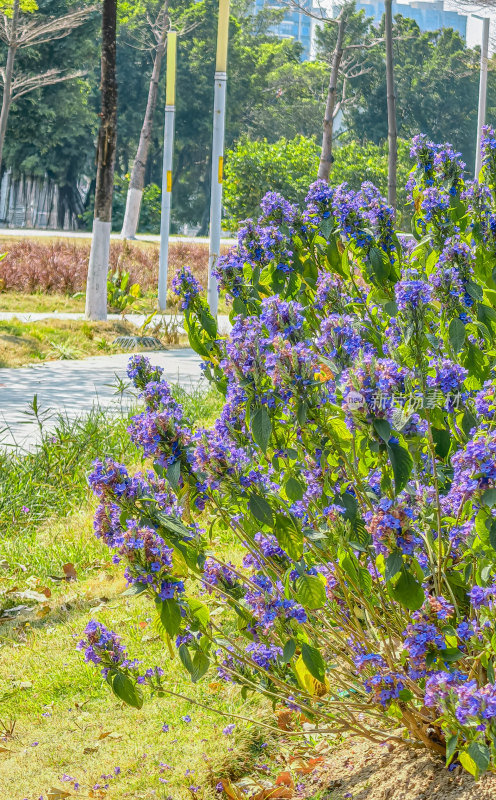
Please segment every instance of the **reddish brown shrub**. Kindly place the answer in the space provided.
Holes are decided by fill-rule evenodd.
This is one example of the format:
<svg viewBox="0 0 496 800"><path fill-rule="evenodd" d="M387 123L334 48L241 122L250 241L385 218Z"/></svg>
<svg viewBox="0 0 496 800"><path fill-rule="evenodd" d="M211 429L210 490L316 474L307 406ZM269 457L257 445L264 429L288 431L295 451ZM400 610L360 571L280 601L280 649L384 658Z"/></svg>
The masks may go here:
<svg viewBox="0 0 496 800"><path fill-rule="evenodd" d="M4 245L8 255L0 264L0 283L6 291L55 293L73 294L85 290L90 244L89 240L70 241L58 240L44 242L37 240L24 239ZM130 274L132 282L138 282L144 290L155 289L157 285L159 256L158 244L139 245L116 241L111 242L110 269L114 270L118 265ZM206 287L208 263L208 246L202 243L171 242L169 256L169 286L176 270L185 265L189 266L202 285Z"/></svg>

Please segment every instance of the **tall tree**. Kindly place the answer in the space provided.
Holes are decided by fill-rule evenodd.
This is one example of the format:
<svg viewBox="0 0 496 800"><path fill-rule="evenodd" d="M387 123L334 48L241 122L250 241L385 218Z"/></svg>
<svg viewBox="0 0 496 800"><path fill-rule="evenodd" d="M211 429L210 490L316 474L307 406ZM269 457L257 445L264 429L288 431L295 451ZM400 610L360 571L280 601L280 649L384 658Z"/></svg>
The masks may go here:
<svg viewBox="0 0 496 800"><path fill-rule="evenodd" d="M479 52L467 47L458 33L450 29L422 32L415 21L396 15L393 21L394 82L398 136L407 140L419 133L424 133L435 142L451 142L456 149L462 152L467 163L473 163L475 152L475 132L477 128L477 111L480 57ZM387 113L387 89L384 48L378 47L369 51L371 69L354 82L355 101L347 106L344 113L346 126L358 140L379 143L388 138ZM495 113L496 99L496 74L490 66L488 80L488 119ZM384 34L384 19L380 26L380 35Z"/></svg>
<svg viewBox="0 0 496 800"><path fill-rule="evenodd" d="M110 249L114 171L117 136L117 97L116 50L117 0L103 0L102 23L101 88L101 121L97 146L97 169L93 227L93 233L88 272L86 298L86 318L93 320L105 320L107 316L107 278Z"/></svg>
<svg viewBox="0 0 496 800"><path fill-rule="evenodd" d="M12 104L24 95L38 89L75 78L83 75L81 71L70 71L53 68L39 72L19 72L15 71L16 57L19 51L28 48L36 48L51 41L67 36L76 28L83 24L94 9L90 7L82 8L59 17L50 18L33 13L37 7L31 0L13 0L0 4L0 38L6 46L7 52L5 66L0 69L0 79L3 85L2 105L0 112L0 174L2 165L3 151L9 114Z"/></svg>
<svg viewBox="0 0 496 800"><path fill-rule="evenodd" d="M321 151L318 172L318 178L328 180L333 159L332 155L334 118L336 114L336 96L338 84L339 71L343 54L343 46L347 20L346 6L343 6L340 10L336 19L337 32L335 45L332 57L332 63L323 124L323 131Z"/></svg>
<svg viewBox="0 0 496 800"><path fill-rule="evenodd" d="M334 127L336 116L350 102L349 89L350 83L367 71L368 50L377 44L376 40L369 41L371 26L363 11L357 13L354 0L345 0L336 17L328 17L323 9L307 9L296 0L287 0L288 5L295 8L300 12L313 17L321 23L322 27L317 36L319 54L327 60L331 53L330 74L324 115L321 152L317 177L328 181L333 161Z"/></svg>
<svg viewBox="0 0 496 800"><path fill-rule="evenodd" d="M391 206L396 207L397 165L397 135L396 102L394 80L393 43L392 0L385 0L385 23L386 64L387 107L388 121L388 201Z"/></svg>
<svg viewBox="0 0 496 800"><path fill-rule="evenodd" d="M163 57L165 52L167 32L170 26L168 10L168 0L165 0L157 15L150 25L154 49L153 67L149 86L147 103L137 150L132 169L127 196L125 214L121 234L122 238L135 238L139 222L141 204L145 182L146 167L152 135L154 115L157 103L158 89Z"/></svg>

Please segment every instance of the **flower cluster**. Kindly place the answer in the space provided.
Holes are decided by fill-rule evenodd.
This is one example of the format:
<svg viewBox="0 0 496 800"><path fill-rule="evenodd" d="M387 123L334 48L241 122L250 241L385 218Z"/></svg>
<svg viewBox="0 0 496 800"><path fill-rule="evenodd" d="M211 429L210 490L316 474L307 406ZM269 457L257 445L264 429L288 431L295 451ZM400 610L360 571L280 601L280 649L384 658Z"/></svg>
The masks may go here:
<svg viewBox="0 0 496 800"><path fill-rule="evenodd" d="M411 148L416 164L410 180L414 241L397 234L393 210L369 182L358 191L318 181L310 187L305 207L299 210L275 192L265 196L258 221L246 220L239 233L237 247L216 264L220 284L232 300L230 335L220 338L198 287L183 270L174 285L184 299L186 332L205 364L205 375L218 391L222 410L209 427L193 426L162 376L142 357L133 357L129 371L145 408L132 421L129 435L149 461L145 472L132 475L121 465L102 458L89 477L99 501L94 530L124 564L128 580L154 600L164 637L196 683L213 667L221 680L240 685L244 694L255 690L316 725L335 726L337 732L398 737L397 725L404 726L403 740L455 756L476 776L487 766L495 768L496 723L494 629L496 622L495 548L496 544L496 310L492 267L496 249L496 135L485 130L483 182L465 187L459 152L417 136ZM88 631L84 650L105 669L126 669L127 658L116 635L97 627Z"/></svg>

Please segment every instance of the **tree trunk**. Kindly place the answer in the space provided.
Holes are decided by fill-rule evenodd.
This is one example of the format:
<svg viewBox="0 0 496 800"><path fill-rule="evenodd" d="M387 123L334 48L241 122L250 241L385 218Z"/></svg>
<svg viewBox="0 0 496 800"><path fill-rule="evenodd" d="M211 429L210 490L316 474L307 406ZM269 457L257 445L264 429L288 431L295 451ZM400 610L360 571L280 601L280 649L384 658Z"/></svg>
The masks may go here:
<svg viewBox="0 0 496 800"><path fill-rule="evenodd" d="M12 83L14 64L17 47L17 30L19 15L20 0L15 0L12 12L11 34L7 54L7 59L5 69L3 91L2 104L0 114L0 176L2 169L3 150L12 96Z"/></svg>
<svg viewBox="0 0 496 800"><path fill-rule="evenodd" d="M385 31L386 53L386 73L387 95L388 131L388 203L396 209L397 179L397 136L396 103L394 81L393 47L392 40L392 0L385 0Z"/></svg>
<svg viewBox="0 0 496 800"><path fill-rule="evenodd" d="M343 42L347 19L342 9L337 18L337 39L333 54L332 61L330 78L323 127L323 132L321 154L319 165L318 174L319 179L329 180L330 171L333 160L332 152L333 142L333 127L334 113L336 102L336 96L340 65L343 53Z"/></svg>
<svg viewBox="0 0 496 800"><path fill-rule="evenodd" d="M163 56L165 51L166 33L165 27L156 49L146 109L138 147L132 170L126 203L126 207L121 235L124 239L129 238L134 239L138 228L142 196L145 183L145 176L148 153L152 134L154 112L156 108L159 81Z"/></svg>
<svg viewBox="0 0 496 800"><path fill-rule="evenodd" d="M86 298L86 318L93 320L105 320L107 316L107 277L110 249L110 242L114 172L117 134L117 93L116 70L116 12L117 0L103 0L102 23L101 88L101 120L97 148L97 170L92 245L90 254Z"/></svg>

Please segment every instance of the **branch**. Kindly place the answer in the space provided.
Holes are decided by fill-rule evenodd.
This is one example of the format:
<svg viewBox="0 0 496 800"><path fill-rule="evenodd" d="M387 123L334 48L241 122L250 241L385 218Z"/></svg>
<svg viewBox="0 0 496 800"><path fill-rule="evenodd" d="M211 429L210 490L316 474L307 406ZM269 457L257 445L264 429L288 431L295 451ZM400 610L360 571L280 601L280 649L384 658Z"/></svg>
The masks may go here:
<svg viewBox="0 0 496 800"><path fill-rule="evenodd" d="M84 9L80 9L58 18L50 18L42 20L39 17L31 20L24 20L19 25L18 33L15 38L15 42L9 41L9 34L4 32L0 27L0 38L8 45L14 44L19 48L23 48L46 43L58 39L63 38L68 35L76 28L82 25L97 7L93 6Z"/></svg>
<svg viewBox="0 0 496 800"><path fill-rule="evenodd" d="M88 73L85 71L79 71L63 74L62 70L54 69L41 74L30 76L21 77L14 80L12 86L12 98L11 102L13 103L25 94L40 88L81 77Z"/></svg>
<svg viewBox="0 0 496 800"><path fill-rule="evenodd" d="M301 5L295 0L282 0L281 5L285 6L293 10L296 10L315 20L329 24L336 25L343 14L344 8L341 9L337 17L329 17L324 9L318 4L321 12L320 15L315 13L311 10Z"/></svg>

